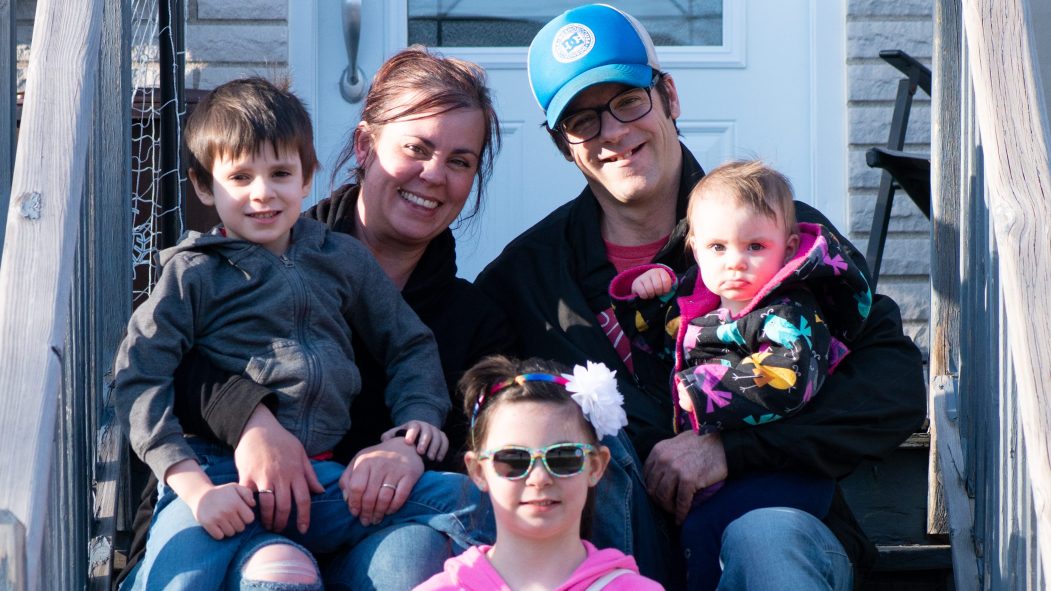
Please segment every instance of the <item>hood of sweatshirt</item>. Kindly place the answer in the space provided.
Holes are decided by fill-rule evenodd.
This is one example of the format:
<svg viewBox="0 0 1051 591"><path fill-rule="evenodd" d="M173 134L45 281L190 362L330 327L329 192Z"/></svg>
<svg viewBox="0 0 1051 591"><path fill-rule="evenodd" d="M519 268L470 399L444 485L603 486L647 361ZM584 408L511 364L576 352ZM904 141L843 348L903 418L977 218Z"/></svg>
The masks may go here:
<svg viewBox="0 0 1051 591"><path fill-rule="evenodd" d="M177 244L160 252L159 261L162 266L167 264L178 253L191 251L198 252L212 251L219 254L232 261L236 261L242 255L263 247L249 241L226 236L223 228L220 224L206 233L191 231L184 233ZM292 238L289 246L290 250L301 244L310 244L319 245L324 241L326 229L324 225L314 220L300 218L291 230Z"/></svg>
<svg viewBox="0 0 1051 591"><path fill-rule="evenodd" d="M492 546L477 546L469 549L462 554L446 561L444 568L445 582L468 591L508 591L509 587L489 561L486 554ZM615 549L607 549L599 550L588 541L582 541L587 553L587 557L570 576L567 580L553 591L583 591L598 579L615 569L627 569L637 573L638 568L633 558Z"/></svg>
<svg viewBox="0 0 1051 591"><path fill-rule="evenodd" d="M804 285L814 294L820 304L830 331L837 338L848 340L857 335L868 316L872 301L872 294L864 274L845 251L835 235L819 224L799 223L800 244L795 254L734 318L739 318L769 303L768 297L779 289L794 284ZM683 319L679 329L684 334L689 320L714 310L719 304L720 298L707 289L695 266L683 281L693 282L693 292L677 299Z"/></svg>
<svg viewBox="0 0 1051 591"><path fill-rule="evenodd" d="M616 569L626 569L638 574L638 567L633 557L625 554L616 549L610 548L599 550L589 542L583 541L588 554L584 562L576 569L565 583L558 588L561 591L583 591L598 579Z"/></svg>

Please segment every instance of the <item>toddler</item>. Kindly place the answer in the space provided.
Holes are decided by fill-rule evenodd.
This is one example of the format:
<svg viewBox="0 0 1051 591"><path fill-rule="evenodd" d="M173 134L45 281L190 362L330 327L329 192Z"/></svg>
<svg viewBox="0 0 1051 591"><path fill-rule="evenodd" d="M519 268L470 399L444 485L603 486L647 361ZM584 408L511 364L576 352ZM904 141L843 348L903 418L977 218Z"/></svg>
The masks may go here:
<svg viewBox="0 0 1051 591"><path fill-rule="evenodd" d="M758 161L722 164L702 179L690 195L687 214L690 229L687 240L697 264L680 283L664 265L647 265L623 271L614 278L610 290L617 316L626 333L644 341L646 348L660 347L675 360L674 391L679 424L703 432L757 425L793 414L809 401L847 350L842 342L857 333L867 316L872 299L866 279L843 250L836 238L819 224L796 224L791 186L786 178ZM675 299L676 291L692 291Z"/></svg>
<svg viewBox="0 0 1051 591"><path fill-rule="evenodd" d="M844 344L859 331L867 317L872 297L865 277L834 235L818 224L796 224L791 186L786 177L757 161L738 161L719 166L704 177L691 192L687 212L689 227L687 242L697 264L679 281L665 265L647 265L622 272L612 280L610 291L618 321L635 344L675 363L671 381L677 427L703 434L761 425L799 412L818 392L824 380L848 351ZM831 505L835 488L833 478L787 471L747 475L700 490L694 496L694 508L681 533L684 550L712 560L690 560L690 589L714 589L720 574L718 559L722 532L731 521L753 509L765 507L792 507L823 518Z"/></svg>

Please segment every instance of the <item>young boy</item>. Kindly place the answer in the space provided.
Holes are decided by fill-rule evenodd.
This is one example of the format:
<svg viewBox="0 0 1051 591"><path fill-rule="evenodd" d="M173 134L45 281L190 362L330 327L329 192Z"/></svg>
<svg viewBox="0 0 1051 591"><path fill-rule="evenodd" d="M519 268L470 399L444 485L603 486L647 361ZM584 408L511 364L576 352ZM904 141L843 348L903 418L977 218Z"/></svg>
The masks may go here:
<svg viewBox="0 0 1051 591"><path fill-rule="evenodd" d="M163 272L149 298L133 314L115 363L115 403L134 449L162 483L144 560L135 578L135 588L149 585L149 578L187 589L219 588L231 563L247 548L281 542L258 525L253 512L257 493L238 484L231 449L184 434L173 412L172 377L184 354L193 346L226 371L242 373L279 393L275 414L281 425L301 441L326 492L313 496L311 527L307 532L282 532L312 551L324 552L361 539L369 528L407 521L434 523L433 516L470 509L471 504L452 505L463 498L464 481L428 473L416 483L408 504L376 526L362 526L350 512L338 482L345 467L322 459L351 427L349 409L361 386L350 334L358 330L377 358L387 363L389 401L396 424L428 432L435 448L444 444L440 428L450 405L434 340L363 245L349 236L328 231L322 223L298 217L317 165L309 117L298 98L260 78L226 82L201 101L187 122L184 136L189 157L189 176L202 203L215 207L222 224L206 235L191 231L177 246L161 253ZM464 547L471 544L460 527L447 530ZM418 492L449 503L411 503Z"/></svg>
<svg viewBox="0 0 1051 591"><path fill-rule="evenodd" d="M664 265L646 265L620 272L611 283L610 291L618 321L636 345L646 347L674 363L672 396L676 406L676 427L706 433L755 426L794 414L810 401L847 350L843 342L857 334L868 315L872 295L863 274L842 251L837 239L819 224L797 224L791 186L783 175L757 161L734 161L715 168L700 181L689 195L687 244L697 262L680 283ZM691 562L689 577L694 588L714 588L719 579L719 546L723 530L730 522L753 509L765 507L792 507L823 518L830 506L835 485L832 479L785 471L731 480L698 491L693 499L696 509L682 532L683 546L694 555L712 558Z"/></svg>

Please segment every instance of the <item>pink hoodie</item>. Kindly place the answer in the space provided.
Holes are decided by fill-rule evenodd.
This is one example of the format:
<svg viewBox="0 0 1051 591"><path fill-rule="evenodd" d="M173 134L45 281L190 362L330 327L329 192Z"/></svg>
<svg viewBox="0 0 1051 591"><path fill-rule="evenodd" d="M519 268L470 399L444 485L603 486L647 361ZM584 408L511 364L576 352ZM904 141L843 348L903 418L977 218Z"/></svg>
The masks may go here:
<svg viewBox="0 0 1051 591"><path fill-rule="evenodd" d="M664 591L661 585L639 574L634 558L614 549L597 550L589 541L582 541L588 556L577 568L568 579L553 591L585 591L587 587L606 574L616 569L627 569L633 572L616 577L604 587L608 591ZM449 559L445 562L444 571L435 575L427 581L416 587L414 591L512 591L485 555L491 546L475 546L458 556Z"/></svg>

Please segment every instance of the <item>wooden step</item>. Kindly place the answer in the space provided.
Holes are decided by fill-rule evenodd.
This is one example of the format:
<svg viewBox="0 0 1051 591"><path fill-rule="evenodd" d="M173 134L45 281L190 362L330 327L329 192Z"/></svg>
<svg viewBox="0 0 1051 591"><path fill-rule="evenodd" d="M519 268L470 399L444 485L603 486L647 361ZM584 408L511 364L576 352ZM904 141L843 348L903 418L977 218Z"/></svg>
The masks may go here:
<svg viewBox="0 0 1051 591"><path fill-rule="evenodd" d="M879 557L877 564L857 587L858 591L883 591L891 588L897 591L952 591L954 588L950 545L878 545Z"/></svg>
<svg viewBox="0 0 1051 591"><path fill-rule="evenodd" d="M877 545L879 556L877 563L858 587L862 591L892 589L904 591L948 591L953 589L951 549L949 545L933 541L926 535L927 503L927 485L930 438L928 433L917 433L910 437L883 461L863 463L852 475L841 482L847 501L865 532Z"/></svg>
<svg viewBox="0 0 1051 591"><path fill-rule="evenodd" d="M927 481L930 438L928 433L916 433L881 462L865 462L841 483L847 501L866 534L877 545L895 546L928 544L926 521L927 517Z"/></svg>
<svg viewBox="0 0 1051 591"><path fill-rule="evenodd" d="M951 570L952 566L951 547L947 544L918 544L914 545L878 545L879 558L873 571L884 572L920 571L931 570Z"/></svg>

